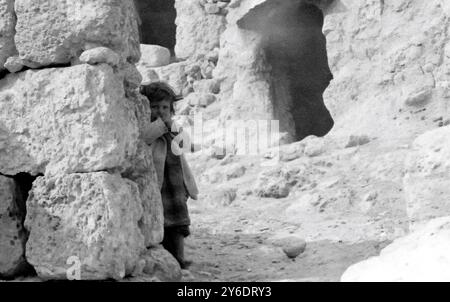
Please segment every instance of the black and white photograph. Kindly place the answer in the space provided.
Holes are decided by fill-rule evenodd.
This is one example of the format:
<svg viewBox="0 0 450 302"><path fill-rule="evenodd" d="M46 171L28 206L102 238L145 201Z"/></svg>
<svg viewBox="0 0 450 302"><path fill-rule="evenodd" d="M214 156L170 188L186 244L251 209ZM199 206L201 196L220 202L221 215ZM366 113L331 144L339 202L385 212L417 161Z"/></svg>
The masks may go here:
<svg viewBox="0 0 450 302"><path fill-rule="evenodd" d="M0 0L0 286L10 284L103 283L171 286L165 297L196 297L202 300L221 297L277 297L276 284L450 282L450 0Z"/></svg>

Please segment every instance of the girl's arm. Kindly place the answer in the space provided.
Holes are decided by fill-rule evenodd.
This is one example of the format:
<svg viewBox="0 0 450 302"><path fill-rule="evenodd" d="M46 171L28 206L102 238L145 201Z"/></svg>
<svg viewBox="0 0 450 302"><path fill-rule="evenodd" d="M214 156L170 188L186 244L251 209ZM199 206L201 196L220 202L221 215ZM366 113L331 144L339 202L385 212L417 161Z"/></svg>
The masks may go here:
<svg viewBox="0 0 450 302"><path fill-rule="evenodd" d="M146 129L141 132L141 138L149 145L151 144L158 138L169 131L165 124L160 117L158 119L151 123Z"/></svg>

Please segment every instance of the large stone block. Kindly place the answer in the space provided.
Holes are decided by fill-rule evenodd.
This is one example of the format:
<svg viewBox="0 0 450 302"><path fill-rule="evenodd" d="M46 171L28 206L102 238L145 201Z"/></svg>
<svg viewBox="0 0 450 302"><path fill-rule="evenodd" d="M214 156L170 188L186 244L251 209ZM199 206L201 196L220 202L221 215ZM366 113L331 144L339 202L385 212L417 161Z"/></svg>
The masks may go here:
<svg viewBox="0 0 450 302"><path fill-rule="evenodd" d="M142 56L138 64L148 67L159 67L164 66L170 64L171 55L170 50L164 47L157 45L140 44Z"/></svg>
<svg viewBox="0 0 450 302"><path fill-rule="evenodd" d="M198 1L175 0L175 6L177 13L176 23L177 27L175 53L178 58L186 58L193 57L200 54L205 54L219 46L220 36L226 27L226 21L225 16L213 14L208 14Z"/></svg>
<svg viewBox="0 0 450 302"><path fill-rule="evenodd" d="M120 279L134 271L139 261L140 254L145 250L144 238L137 222L142 219L143 211L138 186L130 180L123 179L119 175L102 172L92 173L74 174L57 177L39 177L34 184L27 202L27 214L25 226L30 232L26 248L27 259L35 268L39 276L45 279L64 279L69 277L79 277L83 280L90 279L105 279L109 278Z"/></svg>
<svg viewBox="0 0 450 302"><path fill-rule="evenodd" d="M431 221L424 227L405 237L398 239L381 251L380 256L370 258L362 262L353 265L341 276L341 281L348 282L446 282L450 281L450 256L449 252L450 246L450 217L442 217Z"/></svg>
<svg viewBox="0 0 450 302"><path fill-rule="evenodd" d="M157 246L162 242L164 234L164 220L163 207L155 168L154 168L152 152L150 147L142 141L138 144L138 150L135 156L131 162L130 168L122 176L133 181L138 185L144 213L142 218L139 222L139 226L145 238L145 243L146 247Z"/></svg>
<svg viewBox="0 0 450 302"><path fill-rule="evenodd" d="M136 10L132 0L57 0L15 0L15 7L17 18L16 34L15 38L17 49L21 58L42 65L68 63L73 59L79 57L83 51L95 47L104 46L112 49L128 61L133 63L138 61L140 56L138 27Z"/></svg>
<svg viewBox="0 0 450 302"><path fill-rule="evenodd" d="M413 145L413 150L406 161L406 174L404 178L404 183L407 205L407 212L412 225L437 217L450 215L450 126L446 126L426 133L416 139Z"/></svg>
<svg viewBox="0 0 450 302"><path fill-rule="evenodd" d="M21 172L53 174L60 173L89 172L125 166L128 157L135 154L139 132L132 102L126 100L123 85L123 79L115 74L110 66L104 64L99 66L79 65L68 68L48 69L37 71L27 71L23 73L11 75L0 81L0 173L14 175Z"/></svg>
<svg viewBox="0 0 450 302"><path fill-rule="evenodd" d="M14 37L16 20L14 14L14 0L0 0L0 70L4 69L4 64L9 56L13 56L16 51L14 41Z"/></svg>
<svg viewBox="0 0 450 302"><path fill-rule="evenodd" d="M14 180L0 175L0 277L12 277L23 269L26 263L24 255L25 255L25 247L26 233L22 225L23 213L21 213L17 203L20 197Z"/></svg>

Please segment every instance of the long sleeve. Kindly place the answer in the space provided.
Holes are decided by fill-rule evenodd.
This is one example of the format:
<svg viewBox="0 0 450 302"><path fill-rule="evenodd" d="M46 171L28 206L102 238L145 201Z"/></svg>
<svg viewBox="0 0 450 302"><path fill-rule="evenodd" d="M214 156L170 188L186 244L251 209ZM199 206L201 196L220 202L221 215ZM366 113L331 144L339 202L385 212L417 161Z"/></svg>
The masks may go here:
<svg viewBox="0 0 450 302"><path fill-rule="evenodd" d="M149 127L142 131L141 136L141 137L146 143L150 145L151 144L158 138L169 131L164 122L159 118L157 120L151 123Z"/></svg>

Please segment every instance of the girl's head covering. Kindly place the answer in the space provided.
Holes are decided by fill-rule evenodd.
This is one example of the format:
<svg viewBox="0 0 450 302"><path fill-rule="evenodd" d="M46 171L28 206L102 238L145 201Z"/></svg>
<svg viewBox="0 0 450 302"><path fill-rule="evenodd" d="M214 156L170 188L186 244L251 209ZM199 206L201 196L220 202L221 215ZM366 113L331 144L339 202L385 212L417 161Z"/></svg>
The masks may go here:
<svg viewBox="0 0 450 302"><path fill-rule="evenodd" d="M170 85L165 82L155 82L145 85L140 85L140 93L148 98L150 102L158 102L165 99L170 99L172 103L183 99L182 95L177 95L174 90Z"/></svg>

